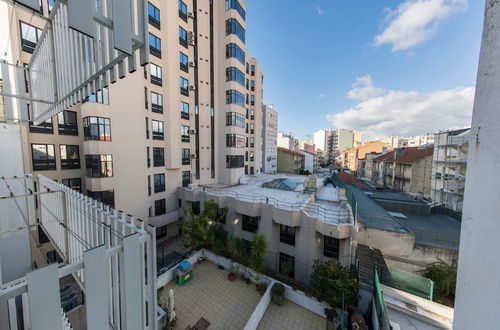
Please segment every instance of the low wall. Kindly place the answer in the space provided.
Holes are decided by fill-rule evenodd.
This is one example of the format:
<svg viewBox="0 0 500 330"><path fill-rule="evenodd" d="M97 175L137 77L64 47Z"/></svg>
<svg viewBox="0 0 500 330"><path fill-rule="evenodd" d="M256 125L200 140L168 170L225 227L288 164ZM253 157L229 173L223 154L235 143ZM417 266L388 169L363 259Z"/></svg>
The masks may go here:
<svg viewBox="0 0 500 330"><path fill-rule="evenodd" d="M271 281L268 286L264 294L255 308L247 323L244 328L244 330L255 330L258 326L264 315L271 301L272 297L271 289L275 282Z"/></svg>
<svg viewBox="0 0 500 330"><path fill-rule="evenodd" d="M168 284L168 283L174 279L174 275L177 268L177 266L181 263L178 263L170 269L159 276L157 278L157 289L163 287ZM194 253L187 259L191 264L195 264L202 253L202 249Z"/></svg>

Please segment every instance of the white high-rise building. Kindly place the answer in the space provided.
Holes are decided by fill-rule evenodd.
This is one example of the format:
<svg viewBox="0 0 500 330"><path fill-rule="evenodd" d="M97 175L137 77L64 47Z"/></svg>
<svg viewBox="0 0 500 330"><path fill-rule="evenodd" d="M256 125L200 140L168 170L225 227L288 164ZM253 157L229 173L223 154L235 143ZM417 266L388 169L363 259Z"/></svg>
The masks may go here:
<svg viewBox="0 0 500 330"><path fill-rule="evenodd" d="M263 155L262 159L263 165L262 171L265 173L277 173L277 142L278 134L277 130L278 126L278 112L275 110L273 105L263 105L262 108L263 127L262 132L262 143L263 141L262 147Z"/></svg>

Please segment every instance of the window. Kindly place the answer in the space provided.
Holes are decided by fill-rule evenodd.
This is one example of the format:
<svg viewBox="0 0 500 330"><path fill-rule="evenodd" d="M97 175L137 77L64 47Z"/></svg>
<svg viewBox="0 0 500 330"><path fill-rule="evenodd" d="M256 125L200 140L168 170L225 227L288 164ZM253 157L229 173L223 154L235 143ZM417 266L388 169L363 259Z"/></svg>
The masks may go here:
<svg viewBox="0 0 500 330"><path fill-rule="evenodd" d="M78 134L77 116L75 111L64 111L58 114L58 133L61 135L70 135L77 136Z"/></svg>
<svg viewBox="0 0 500 330"><path fill-rule="evenodd" d="M153 166L156 167L160 166L164 166L165 164L164 148L162 147L153 147Z"/></svg>
<svg viewBox="0 0 500 330"><path fill-rule="evenodd" d="M253 120L254 120L254 111L252 108L250 111L250 119Z"/></svg>
<svg viewBox="0 0 500 330"><path fill-rule="evenodd" d="M161 58L161 39L157 37L151 33L149 33L149 45L150 53L155 56L159 58Z"/></svg>
<svg viewBox="0 0 500 330"><path fill-rule="evenodd" d="M253 217L246 215L242 215L242 230L254 233L258 231L258 226L260 218L261 217Z"/></svg>
<svg viewBox="0 0 500 330"><path fill-rule="evenodd" d="M29 128L30 132L35 133L53 134L53 127L52 118L50 118L36 126L30 121L29 124Z"/></svg>
<svg viewBox="0 0 500 330"><path fill-rule="evenodd" d="M245 136L237 134L226 134L226 147L230 147L243 148L245 147Z"/></svg>
<svg viewBox="0 0 500 330"><path fill-rule="evenodd" d="M158 29L160 29L160 10L156 7L150 3L148 3L148 13L149 23Z"/></svg>
<svg viewBox="0 0 500 330"><path fill-rule="evenodd" d="M280 242L294 246L295 246L295 228L290 226L282 225L280 225Z"/></svg>
<svg viewBox="0 0 500 330"><path fill-rule="evenodd" d="M191 208L194 215L199 215L201 212L201 206L199 201L194 201L196 202L192 202L192 208Z"/></svg>
<svg viewBox="0 0 500 330"><path fill-rule="evenodd" d="M253 80L251 80L251 86L250 84L251 88L251 91L254 91L255 89L255 81Z"/></svg>
<svg viewBox="0 0 500 330"><path fill-rule="evenodd" d="M55 155L55 146L51 144L32 144L32 165L34 171L47 170L56 170Z"/></svg>
<svg viewBox="0 0 500 330"><path fill-rule="evenodd" d="M182 77L180 77L180 92L182 95L189 96L189 84L188 80Z"/></svg>
<svg viewBox="0 0 500 330"><path fill-rule="evenodd" d="M180 69L185 72L187 73L189 70L188 60L188 56L181 52L180 53Z"/></svg>
<svg viewBox="0 0 500 330"><path fill-rule="evenodd" d="M246 66L246 73L249 74L249 64L247 61Z"/></svg>
<svg viewBox="0 0 500 330"><path fill-rule="evenodd" d="M238 0L226 0L226 11L231 9L235 9L239 14L242 18L244 21L246 15L245 11L241 5Z"/></svg>
<svg viewBox="0 0 500 330"><path fill-rule="evenodd" d="M111 132L110 119L102 117L86 117L83 119L84 131L84 139L86 140L109 141L111 141Z"/></svg>
<svg viewBox="0 0 500 330"><path fill-rule="evenodd" d="M182 165L190 165L190 149L186 148L183 148L182 151Z"/></svg>
<svg viewBox="0 0 500 330"><path fill-rule="evenodd" d="M235 34L244 44L245 42L245 30L237 20L233 18L229 18L231 19L226 20L226 35Z"/></svg>
<svg viewBox="0 0 500 330"><path fill-rule="evenodd" d="M147 155L147 168L150 168L151 164L150 157L150 147L146 147Z"/></svg>
<svg viewBox="0 0 500 330"><path fill-rule="evenodd" d="M181 27L179 27L179 43L186 48L188 48L188 35L186 30Z"/></svg>
<svg viewBox="0 0 500 330"><path fill-rule="evenodd" d="M229 43L231 44L226 45L226 58L231 58L231 57L235 58L243 64L245 64L245 53L239 46L234 43Z"/></svg>
<svg viewBox="0 0 500 330"><path fill-rule="evenodd" d="M183 19L183 20L187 22L187 7L185 3L183 1L179 0L178 3L179 17Z"/></svg>
<svg viewBox="0 0 500 330"><path fill-rule="evenodd" d="M190 142L189 127L190 126L181 125L181 141L184 142Z"/></svg>
<svg viewBox="0 0 500 330"><path fill-rule="evenodd" d="M180 104L181 119L185 119L189 120L189 104L181 101Z"/></svg>
<svg viewBox="0 0 500 330"><path fill-rule="evenodd" d="M250 97L250 105L254 106L255 104L255 97L256 96L252 95Z"/></svg>
<svg viewBox="0 0 500 330"><path fill-rule="evenodd" d="M82 191L81 182L81 178L71 178L67 179L62 179L62 184L68 187L81 193Z"/></svg>
<svg viewBox="0 0 500 330"><path fill-rule="evenodd" d="M113 190L99 191L93 191L87 190L87 196L104 204L108 205L113 208L114 208L114 192Z"/></svg>
<svg viewBox="0 0 500 330"><path fill-rule="evenodd" d="M151 83L156 84L154 85L162 86L162 68L152 63L150 63L150 69Z"/></svg>
<svg viewBox="0 0 500 330"><path fill-rule="evenodd" d="M182 185L183 187L187 187L191 182L191 175L190 171L183 171L182 174Z"/></svg>
<svg viewBox="0 0 500 330"><path fill-rule="evenodd" d="M151 102L152 106L151 110L154 112L159 113L163 113L163 98L162 94L159 94L155 92L151 92Z"/></svg>
<svg viewBox="0 0 500 330"><path fill-rule="evenodd" d="M253 134L254 134L254 124L252 123L250 123L250 133Z"/></svg>
<svg viewBox="0 0 500 330"><path fill-rule="evenodd" d="M156 193L165 191L165 174L154 174L154 192Z"/></svg>
<svg viewBox="0 0 500 330"><path fill-rule="evenodd" d="M144 93L145 105L145 109L148 109L148 91L147 87L144 87Z"/></svg>
<svg viewBox="0 0 500 330"><path fill-rule="evenodd" d="M250 156L249 159L250 161L254 161L254 152L250 152Z"/></svg>
<svg viewBox="0 0 500 330"><path fill-rule="evenodd" d="M226 92L226 104L235 104L244 107L245 99L244 95L241 93L235 90L229 90L227 91Z"/></svg>
<svg viewBox="0 0 500 330"><path fill-rule="evenodd" d="M43 31L31 25L27 24L23 22L20 22L21 44L22 50L32 54L41 35L42 32Z"/></svg>
<svg viewBox="0 0 500 330"><path fill-rule="evenodd" d="M252 149L254 147L254 143L255 139L252 137L248 140L250 140L250 144L249 144Z"/></svg>
<svg viewBox="0 0 500 330"><path fill-rule="evenodd" d="M44 231L42 227L43 226L37 226L38 230L38 240L40 244L46 243L50 242L50 241L47 235Z"/></svg>
<svg viewBox="0 0 500 330"><path fill-rule="evenodd" d="M244 156L242 155L226 155L226 168L242 168L244 165Z"/></svg>
<svg viewBox="0 0 500 330"><path fill-rule="evenodd" d="M280 253L279 258L279 272L282 274L291 278L294 278L294 270L295 266L294 257L288 255L283 253Z"/></svg>
<svg viewBox="0 0 500 330"><path fill-rule="evenodd" d="M104 104L109 104L109 91L107 87L105 87L99 90L95 93L86 98L85 102L99 103Z"/></svg>
<svg viewBox="0 0 500 330"><path fill-rule="evenodd" d="M234 126L238 127L245 128L245 117L239 113L229 112L227 113L226 114L226 126Z"/></svg>
<svg viewBox="0 0 500 330"><path fill-rule="evenodd" d="M148 196L150 196L152 191L151 190L151 175L149 175L147 176L148 192Z"/></svg>
<svg viewBox="0 0 500 330"><path fill-rule="evenodd" d="M163 140L164 138L164 132L163 121L151 120L152 124L152 138L155 140Z"/></svg>
<svg viewBox="0 0 500 330"><path fill-rule="evenodd" d="M157 216L162 215L166 213L166 201L165 199L155 200L155 216Z"/></svg>
<svg viewBox="0 0 500 330"><path fill-rule="evenodd" d="M245 74L235 67L229 67L227 68L226 69L226 82L231 81L235 81L239 83L240 85L245 86Z"/></svg>
<svg viewBox="0 0 500 330"><path fill-rule="evenodd" d="M158 240L167 237L167 225L163 225L165 226L156 227L156 239Z"/></svg>
<svg viewBox="0 0 500 330"><path fill-rule="evenodd" d="M113 177L112 162L112 155L103 155L93 154L85 156L86 160L86 176L95 178L108 177Z"/></svg>
<svg viewBox="0 0 500 330"><path fill-rule="evenodd" d="M80 167L79 146L77 145L60 145L61 163L61 169L79 169Z"/></svg>
<svg viewBox="0 0 500 330"><path fill-rule="evenodd" d="M324 237L324 251L323 256L338 259L339 255L339 240L333 237L325 236Z"/></svg>

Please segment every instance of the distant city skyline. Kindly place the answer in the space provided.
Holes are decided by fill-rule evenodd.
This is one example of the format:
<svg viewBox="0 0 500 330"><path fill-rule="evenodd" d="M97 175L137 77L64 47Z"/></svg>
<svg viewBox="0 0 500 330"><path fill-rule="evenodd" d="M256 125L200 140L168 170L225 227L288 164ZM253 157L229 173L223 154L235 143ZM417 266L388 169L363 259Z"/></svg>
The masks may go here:
<svg viewBox="0 0 500 330"><path fill-rule="evenodd" d="M270 2L248 0L248 26L252 31L247 40L249 51L260 59L264 75L264 102L273 104L280 113L279 131L292 132L301 141L318 129L346 128L363 132L365 141L390 136L413 136L470 125L484 8L483 1L452 0L403 1L385 0L368 2L359 0L346 2L277 0ZM287 13L276 20L276 13L282 12L285 7ZM417 19L409 20L409 15Z"/></svg>

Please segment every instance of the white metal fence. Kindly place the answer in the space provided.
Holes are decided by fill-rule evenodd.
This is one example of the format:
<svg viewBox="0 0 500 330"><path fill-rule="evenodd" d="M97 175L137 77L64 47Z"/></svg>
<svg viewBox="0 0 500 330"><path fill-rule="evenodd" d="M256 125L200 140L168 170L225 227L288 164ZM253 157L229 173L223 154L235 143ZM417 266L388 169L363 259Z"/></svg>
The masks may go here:
<svg viewBox="0 0 500 330"><path fill-rule="evenodd" d="M53 264L28 272L27 276L0 286L0 329L7 329L34 329L61 329L64 324L68 323L65 317L61 318L61 303L59 279L70 274L79 282L85 293L86 323L89 329L111 328L120 329L156 329L156 241L154 228L146 225L141 221L112 209L44 176L36 176L38 191L31 192L37 197L40 223L48 237L65 261L61 264Z"/></svg>

